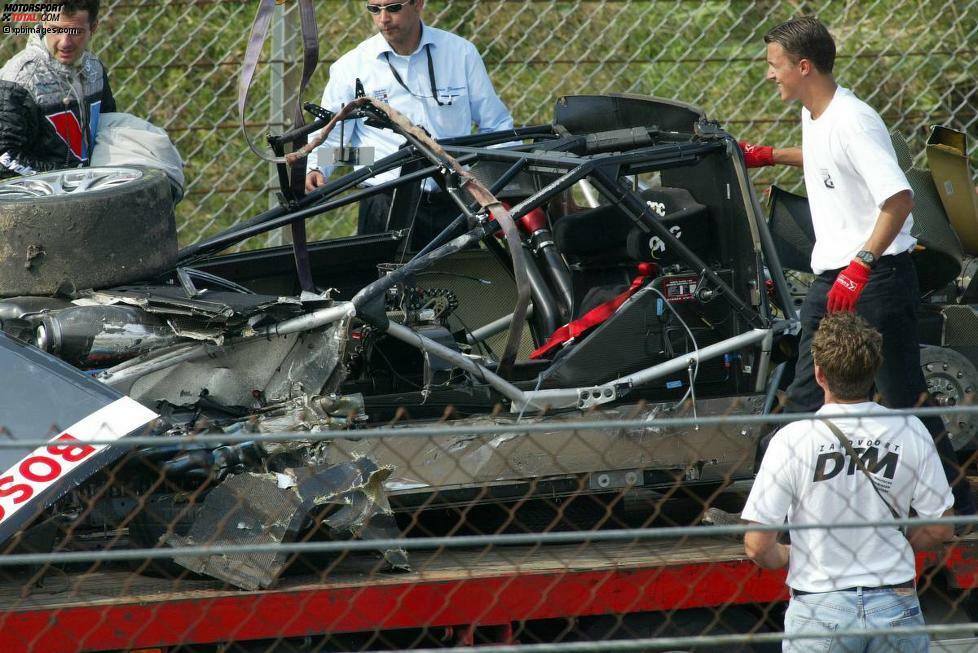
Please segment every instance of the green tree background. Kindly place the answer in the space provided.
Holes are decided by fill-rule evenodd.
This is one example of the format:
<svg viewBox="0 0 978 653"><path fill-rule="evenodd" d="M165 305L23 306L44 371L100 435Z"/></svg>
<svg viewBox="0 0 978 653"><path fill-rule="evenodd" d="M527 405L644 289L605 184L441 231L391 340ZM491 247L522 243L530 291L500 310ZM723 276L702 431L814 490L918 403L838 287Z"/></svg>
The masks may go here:
<svg viewBox="0 0 978 653"><path fill-rule="evenodd" d="M904 133L918 154L933 123L976 133L974 69L978 60L978 9L973 2L906 0L823 2L603 0L428 0L425 12L427 22L470 38L482 52L494 83L518 124L549 123L555 98L564 94L622 92L656 95L698 104L736 137L783 146L800 142L798 107L782 104L765 78L763 33L778 22L801 14L816 14L827 23L838 41L837 79L879 110L890 128ZM187 197L178 207L179 236L182 246L208 236L269 207L270 167L248 150L237 116L237 77L258 0L103 0L102 19L92 47L108 67L120 109L139 115L167 129L186 161ZM303 99L317 101L328 77L329 64L374 32L361 0L316 0L321 63ZM266 130L282 131L283 125L270 119L270 75L276 62L267 43L245 117L249 134L260 143ZM765 169L754 180L761 187L775 182L790 188L800 185L797 171ZM323 217L312 226L313 235L323 237L349 229L349 221ZM5 60L23 47L25 38L9 36L0 41L0 54ZM289 80L295 80L300 53L293 47L282 60Z"/></svg>

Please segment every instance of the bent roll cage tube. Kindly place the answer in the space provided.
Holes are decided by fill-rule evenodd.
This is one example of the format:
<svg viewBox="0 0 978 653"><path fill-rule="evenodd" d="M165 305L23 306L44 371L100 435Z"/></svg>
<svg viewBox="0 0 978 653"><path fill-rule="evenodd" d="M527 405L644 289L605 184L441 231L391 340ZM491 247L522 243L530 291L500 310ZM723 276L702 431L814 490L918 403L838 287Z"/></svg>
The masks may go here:
<svg viewBox="0 0 978 653"><path fill-rule="evenodd" d="M438 141L444 153L437 153L391 120L386 125L409 141L402 149L374 164L333 181L297 200L293 210L279 206L208 240L185 248L178 257L182 264L197 260L258 234L350 204L372 194L416 183L427 177L435 178L459 205L459 214L446 229L402 267L364 287L349 303L357 315L393 337L467 371L511 401L511 410L587 407L619 399L631 389L683 369L689 365L761 343L756 390L763 391L765 382L761 373L768 369L773 336L794 329L796 320L773 320L753 309L696 254L657 220L640 195L623 182L623 178L644 172L689 165L712 153L723 152L732 157L748 217L755 252L768 263L782 306L790 306L787 287L766 223L761 219L757 200L746 180L742 157L731 154L733 139L722 130L696 140L689 134L647 129L649 144L626 151L619 150L638 141L635 128L588 136L559 134L555 126L545 125ZM583 179L588 179L599 192L644 231L660 238L682 260L711 284L751 330L690 353L594 387L544 390L526 393L476 361L399 324L388 321L383 311L371 310L393 284L499 231L500 224L473 213L476 203L462 201L457 175L449 166L487 160L510 164L503 176L497 179L489 193L498 192L523 170L559 176L509 210L515 221ZM425 167L385 183L338 197L374 175L411 164L428 162ZM483 148L517 139L532 139L529 143L488 150ZM349 314L348 307L321 316L336 319ZM468 222L469 230L451 239L453 232ZM130 378L135 370L119 371L115 374ZM263 335L282 331L271 326ZM533 296L539 312L542 297ZM377 120L376 110L363 114ZM321 326L323 319L311 320Z"/></svg>

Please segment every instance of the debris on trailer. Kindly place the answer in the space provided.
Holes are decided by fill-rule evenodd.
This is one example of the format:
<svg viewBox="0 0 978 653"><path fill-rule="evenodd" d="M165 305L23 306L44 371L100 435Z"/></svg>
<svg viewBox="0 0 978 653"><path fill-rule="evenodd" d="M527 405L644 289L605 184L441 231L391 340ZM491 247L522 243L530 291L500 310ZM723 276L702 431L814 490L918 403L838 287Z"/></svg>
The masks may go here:
<svg viewBox="0 0 978 653"><path fill-rule="evenodd" d="M369 458L361 457L352 461L333 465L286 469L284 473L264 473L246 472L230 476L207 495L200 512L186 537L175 535L164 536L164 542L176 548L204 545L220 549L226 546L266 545L293 542L308 520L319 520L330 536L339 539L394 539L400 536L382 484L391 475L392 467L379 467ZM271 587L289 562L289 555L283 553L247 552L214 554L207 556L174 556L174 562L196 573L208 575L247 590ZM410 570L406 552L402 548L380 551L391 570Z"/></svg>

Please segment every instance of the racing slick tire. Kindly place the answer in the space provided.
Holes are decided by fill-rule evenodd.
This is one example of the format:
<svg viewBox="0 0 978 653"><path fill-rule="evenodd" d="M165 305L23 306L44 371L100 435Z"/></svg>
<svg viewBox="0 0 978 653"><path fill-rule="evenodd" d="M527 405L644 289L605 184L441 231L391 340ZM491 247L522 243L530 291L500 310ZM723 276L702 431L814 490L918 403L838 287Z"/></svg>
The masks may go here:
<svg viewBox="0 0 978 653"><path fill-rule="evenodd" d="M168 178L161 170L131 166L68 169L0 181L0 297L50 295L70 296L79 290L108 287L154 277L176 265L177 244L172 195Z"/></svg>
<svg viewBox="0 0 978 653"><path fill-rule="evenodd" d="M978 370L970 360L958 351L947 347L922 346L920 350L921 366L930 395L938 406L954 407L975 405L978 400ZM976 445L975 437L978 432L978 415L970 413L952 413L943 416L954 451L973 450Z"/></svg>

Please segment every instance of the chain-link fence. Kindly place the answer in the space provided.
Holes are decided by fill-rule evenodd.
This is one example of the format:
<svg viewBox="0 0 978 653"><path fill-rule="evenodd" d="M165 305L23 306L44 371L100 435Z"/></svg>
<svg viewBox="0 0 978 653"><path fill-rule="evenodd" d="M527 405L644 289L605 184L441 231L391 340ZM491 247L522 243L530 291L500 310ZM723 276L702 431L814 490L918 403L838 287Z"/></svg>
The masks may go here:
<svg viewBox="0 0 978 653"><path fill-rule="evenodd" d="M744 507L759 441L791 418L745 415L750 405L731 401L722 414L689 419L687 410L652 419L638 408L626 419L490 419L426 428L359 430L354 439L341 432L264 433L284 422L262 417L245 432L219 428L162 442L139 425L110 449L124 454L72 488L4 546L0 562L1 621L5 651L157 650L178 651L357 651L449 648L477 644L539 645L546 651L672 650L778 651L784 626L795 641L845 637L868 627L898 650L920 634L959 645L978 629L973 596L978 540L964 532L942 547L939 516L951 497L925 429L905 413L887 421L865 407L835 422L898 515L893 519L852 457L825 426L798 427L775 438L766 455L778 464L777 483L798 482L786 504L791 513L765 512L787 489L760 474L751 499L753 516L765 515L750 536L778 549L785 516L792 520L789 582L797 591L786 617L785 571L759 568L745 556L743 524L716 509L737 513ZM142 421L124 401L110 404L97 422L53 429L59 443L36 437L0 442L0 451L26 460L4 481L0 504L8 513L46 482L106 443ZM892 588L837 593L835 600L865 601L868 623L820 610L819 592L853 587ZM974 517L945 519L943 529L973 527ZM794 460L774 460L785 443L796 452ZM816 621L837 632L813 636ZM975 409L943 412L967 419ZM323 430L337 426L336 418L319 422Z"/></svg>
<svg viewBox="0 0 978 653"><path fill-rule="evenodd" d="M811 622L831 622L837 639L864 625L897 640L923 633L948 640L971 638L978 627L971 591L978 582L973 517L939 521L948 492L927 435L904 413L887 423L863 413L839 425L854 453L822 426L797 427L792 437L766 437L789 418L769 415L790 373L792 290L778 282L770 239L738 160L704 135L622 158L614 174L581 171L586 158L515 153L533 174L509 181L547 189L546 208L570 227L557 241L574 266L546 259L548 242L504 251L487 232L465 236L484 245L405 262L400 236L379 235L316 246L305 269L327 293L296 295L293 253L279 249L200 262L159 286L105 288L63 297L11 297L0 303L0 365L9 379L0 397L0 609L3 650L368 651L518 643L546 650L778 650L781 639L812 639ZM839 80L873 103L919 154L930 123L975 132L965 80L976 17L960 4L880 3L451 2L427 2L427 20L474 40L517 123L549 123L555 95L609 92L652 94L700 104L735 135L783 146L798 141L797 107L784 107L764 81L763 32L791 14L819 13L840 41ZM180 206L180 240L191 244L266 208L272 187L268 166L248 152L237 122L234 88L254 2L107 2L96 42L122 108L166 126L187 160L188 196ZM921 312L921 368L946 424L963 473L973 472L978 420L976 394L974 259L930 241L916 255L931 283ZM294 10L285 2L273 29L246 121L252 137L284 128L297 72ZM633 242L627 204L602 208L574 196L588 189L656 204L662 219L686 216L684 246L661 260L644 230ZM360 2L318 2L323 62L305 99L317 99L329 64L372 31ZM771 568L785 561L777 533L789 518L796 612L786 614L785 571L761 568L748 559L739 514L756 483L751 556ZM852 587L858 609L885 621L834 622L818 610L817 594ZM511 271L537 269L533 314L521 338L506 341L522 300ZM585 305L607 315L537 356L564 320L594 315ZM934 219L950 230L936 183L926 174ZM756 181L788 186L798 184L791 172L767 170ZM755 477L766 446L779 474ZM882 586L893 614L867 609ZM526 138L559 145L560 134L540 130ZM312 222L313 234L337 235L335 223ZM950 524L960 531L949 548L936 547ZM915 577L928 627L912 599L911 576ZM26 340L62 359L44 355L12 339ZM415 154L412 163L445 163ZM595 186L569 187L585 175Z"/></svg>
<svg viewBox="0 0 978 653"><path fill-rule="evenodd" d="M781 20L804 13L817 14L831 27L839 44L836 78L880 111L889 127L906 135L919 153L929 125L942 124L976 135L975 86L970 72L978 58L974 43L978 27L978 12L973 2L920 2L912 0L824 2L716 2L682 3L635 0L483 0L475 2L427 1L424 15L429 23L471 39L482 53L495 86L519 125L550 122L555 98L563 94L621 92L656 95L698 104L736 136L782 146L800 141L798 107L783 105L765 79L763 33ZM167 129L187 162L187 197L178 208L181 244L191 243L266 209L274 183L268 167L247 150L236 118L236 81L256 3L203 0L106 0L94 48L107 65L120 109L140 115ZM294 17L275 26L262 62L247 121L254 136L284 129L300 60ZM319 0L316 4L320 34L320 67L303 99L318 101L331 63L373 32L363 4L346 0ZM796 172L780 170L759 175L762 186L774 180L791 188L801 181ZM7 58L22 46L22 37L5 37L0 48L0 57ZM331 233L330 223L313 227L320 237Z"/></svg>

